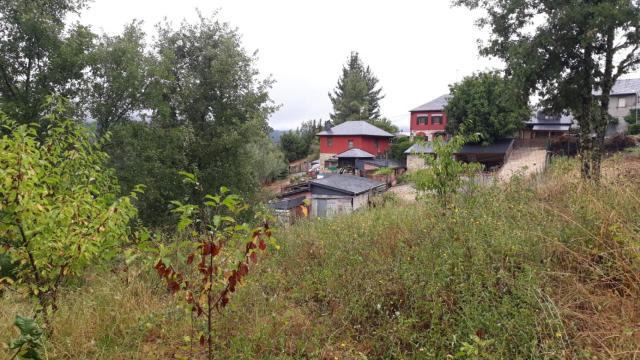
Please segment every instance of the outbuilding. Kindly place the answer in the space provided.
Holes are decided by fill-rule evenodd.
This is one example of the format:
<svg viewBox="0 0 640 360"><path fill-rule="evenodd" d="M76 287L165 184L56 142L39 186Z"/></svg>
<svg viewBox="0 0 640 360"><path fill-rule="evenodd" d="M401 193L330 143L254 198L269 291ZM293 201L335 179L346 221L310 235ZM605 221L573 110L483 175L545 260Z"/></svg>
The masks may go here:
<svg viewBox="0 0 640 360"><path fill-rule="evenodd" d="M324 217L330 217L342 213L349 213L362 207L368 206L370 201L373 196L386 191L387 187L385 183L367 178L350 175L346 175L332 174L321 179L311 180L310 185L312 203L311 210L311 216Z"/></svg>

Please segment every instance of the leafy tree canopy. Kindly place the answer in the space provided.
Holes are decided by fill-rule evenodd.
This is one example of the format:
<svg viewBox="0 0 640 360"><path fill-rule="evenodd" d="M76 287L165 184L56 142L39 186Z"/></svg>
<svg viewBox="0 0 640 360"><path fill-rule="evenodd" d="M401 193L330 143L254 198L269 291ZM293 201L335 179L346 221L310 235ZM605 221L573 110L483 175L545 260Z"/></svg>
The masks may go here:
<svg viewBox="0 0 640 360"><path fill-rule="evenodd" d="M41 139L33 125L19 125L4 115L0 115L0 126L8 130L0 139L0 202L0 254L7 254L13 264L18 264L13 273L15 280L7 281L10 286L36 299L49 331L48 314L55 310L58 290L68 276L81 274L87 267L101 260L111 258L121 251L120 246L129 234L129 222L138 214L130 199L137 196L136 191L129 197L117 197L118 185L112 170L107 167L107 154L100 150L101 142L97 142L75 123L64 117L60 101L48 105L46 137ZM8 279L0 279L1 286Z"/></svg>
<svg viewBox="0 0 640 360"><path fill-rule="evenodd" d="M304 158L312 154L318 146L318 141L317 134L322 131L322 120L310 120L302 123L299 128L283 133L280 139L280 146L285 155L285 158L290 162Z"/></svg>
<svg viewBox="0 0 640 360"><path fill-rule="evenodd" d="M399 129L399 128L388 119L386 118L375 118L377 119L373 119L367 120L369 123L375 126L392 134L398 133Z"/></svg>
<svg viewBox="0 0 640 360"><path fill-rule="evenodd" d="M556 112L570 111L579 123L581 132L582 175L587 178L599 179L604 138L608 121L609 96L614 83L619 77L636 69L640 62L640 8L637 1L622 0L590 1L491 0L454 0L455 4L473 9L482 8L486 15L478 21L479 26L490 29L490 37L481 47L481 55L499 57L506 62L506 72L516 80L524 98L536 93L544 106Z"/></svg>
<svg viewBox="0 0 640 360"><path fill-rule="evenodd" d="M86 4L85 0L5 0L0 2L0 68L0 109L19 123L28 123L39 120L43 104L47 96L54 93L70 98L75 98L80 94L84 77L83 72L87 67L89 53L93 46L94 34L85 26L77 24L65 25L65 18L70 14L79 12Z"/></svg>
<svg viewBox="0 0 640 360"><path fill-rule="evenodd" d="M357 52L352 52L347 63L343 68L342 72L335 90L329 96L335 112L331 115L332 122L336 125L352 120L372 120L380 118L380 110L379 101L385 96L381 95L382 89L378 87L378 80L369 67L364 65Z"/></svg>
<svg viewBox="0 0 640 360"><path fill-rule="evenodd" d="M447 129L449 133L466 135L479 134L482 141L486 143L491 143L496 139L513 136L516 132L530 116L531 112L527 104L515 89L511 80L504 77L499 72L477 73L466 77L460 82L451 86L450 91L452 96L445 109L448 118Z"/></svg>

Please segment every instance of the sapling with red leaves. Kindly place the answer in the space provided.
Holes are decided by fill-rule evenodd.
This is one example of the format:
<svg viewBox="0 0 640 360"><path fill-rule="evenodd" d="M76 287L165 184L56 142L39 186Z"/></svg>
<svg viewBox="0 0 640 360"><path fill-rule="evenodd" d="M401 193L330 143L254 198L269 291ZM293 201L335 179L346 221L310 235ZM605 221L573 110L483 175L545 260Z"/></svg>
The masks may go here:
<svg viewBox="0 0 640 360"><path fill-rule="evenodd" d="M201 346L207 345L207 353L209 358L213 357L212 325L214 316L227 306L232 296L248 275L252 266L258 262L258 253L266 250L268 244L276 246L266 215L260 214L256 216L259 226L253 226L239 221L240 217L250 209L239 195L230 194L228 188L222 187L217 195L205 195L202 205L188 204L177 201L171 202L175 207L172 211L179 215L178 232L181 239L171 246L160 246L159 258L155 266L156 272L166 281L167 289L173 294L181 293L193 320L202 319L199 340ZM194 174L182 173L186 180L197 188L200 186Z"/></svg>

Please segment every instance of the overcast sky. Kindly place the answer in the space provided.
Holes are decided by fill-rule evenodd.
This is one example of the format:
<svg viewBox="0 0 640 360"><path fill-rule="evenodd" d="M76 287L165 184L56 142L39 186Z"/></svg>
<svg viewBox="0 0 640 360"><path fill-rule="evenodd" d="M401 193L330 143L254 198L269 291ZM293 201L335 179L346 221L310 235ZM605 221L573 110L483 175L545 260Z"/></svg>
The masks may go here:
<svg viewBox="0 0 640 360"><path fill-rule="evenodd" d="M332 0L316 1L290 0L217 0L94 0L89 9L82 13L80 21L93 27L94 31L115 34L121 32L124 25L135 19L142 20L149 36L154 35L154 25L166 17L177 26L181 20L197 21L196 8L206 16L219 9L219 19L237 27L242 35L245 49L250 52L258 50L258 67L263 77L270 75L277 81L270 93L272 98L282 108L269 119L274 129L291 129L308 119L328 119L332 109L328 94L335 86L343 65L352 50L358 51L365 64L369 65L378 78L386 96L381 102L381 113L405 130L409 124L409 110L447 92L449 85L476 71L499 67L499 62L478 57L476 40L482 35L474 25L476 14L464 9L451 7L449 0L392 1L362 0Z"/></svg>

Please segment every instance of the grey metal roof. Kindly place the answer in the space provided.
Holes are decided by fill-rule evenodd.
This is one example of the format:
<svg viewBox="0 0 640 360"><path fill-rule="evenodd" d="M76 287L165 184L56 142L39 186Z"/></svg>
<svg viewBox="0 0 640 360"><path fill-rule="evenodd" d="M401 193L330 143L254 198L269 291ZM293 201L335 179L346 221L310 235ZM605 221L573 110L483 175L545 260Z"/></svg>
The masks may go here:
<svg viewBox="0 0 640 360"><path fill-rule="evenodd" d="M392 168L392 169L404 167L402 163L401 162L394 159L373 159L369 160L363 160L364 163L373 165L379 167L385 167Z"/></svg>
<svg viewBox="0 0 640 360"><path fill-rule="evenodd" d="M286 199L282 199L277 201L269 202L268 205L270 207L277 210L288 210L296 207L304 203L305 197L303 196L299 197Z"/></svg>
<svg viewBox="0 0 640 360"><path fill-rule="evenodd" d="M532 129L534 131L568 131L570 127L570 125L564 125L554 124L546 125L548 124L543 124L541 125L534 125Z"/></svg>
<svg viewBox="0 0 640 360"><path fill-rule="evenodd" d="M465 144L456 154L505 154L511 146L514 140L509 138L504 139L499 139L488 145L476 144ZM415 144L405 151L406 155L415 153L422 154L434 153L432 143L428 143L420 144Z"/></svg>
<svg viewBox="0 0 640 360"><path fill-rule="evenodd" d="M372 154L358 148L353 148L336 155L334 156L337 158L373 158L376 157Z"/></svg>
<svg viewBox="0 0 640 360"><path fill-rule="evenodd" d="M422 111L442 111L447 104L451 97L449 94L445 94L422 105L409 111L411 112Z"/></svg>
<svg viewBox="0 0 640 360"><path fill-rule="evenodd" d="M418 143L414 144L410 147L403 153L407 154L411 154L418 153L418 154L433 153L433 146L431 142L427 142L423 143Z"/></svg>
<svg viewBox="0 0 640 360"><path fill-rule="evenodd" d="M361 121L348 121L333 127L331 129L323 131L317 134L318 135L336 136L345 135L363 135L367 136L388 137L394 137L394 135L387 132L377 127L372 125L366 121L359 120Z"/></svg>
<svg viewBox="0 0 640 360"><path fill-rule="evenodd" d="M315 186L331 189L351 195L358 195L374 189L386 186L383 182L376 181L371 179L350 175L344 175L337 174L333 175L330 175L322 179L311 180L312 189Z"/></svg>

